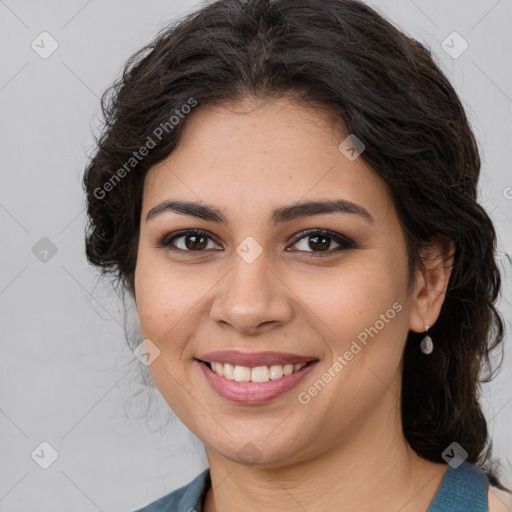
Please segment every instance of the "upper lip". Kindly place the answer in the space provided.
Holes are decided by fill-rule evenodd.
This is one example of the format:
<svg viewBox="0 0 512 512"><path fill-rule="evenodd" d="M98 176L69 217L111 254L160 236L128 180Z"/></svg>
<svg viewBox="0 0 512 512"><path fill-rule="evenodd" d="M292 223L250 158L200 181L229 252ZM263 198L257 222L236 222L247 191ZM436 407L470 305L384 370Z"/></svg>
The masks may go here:
<svg viewBox="0 0 512 512"><path fill-rule="evenodd" d="M227 350L225 351L215 351L198 356L197 359L207 362L216 362L224 364L230 364L234 366L246 366L250 367L263 366L281 365L301 363L306 363L318 359L313 356L305 356L289 353L268 351L264 352L251 353L234 350Z"/></svg>

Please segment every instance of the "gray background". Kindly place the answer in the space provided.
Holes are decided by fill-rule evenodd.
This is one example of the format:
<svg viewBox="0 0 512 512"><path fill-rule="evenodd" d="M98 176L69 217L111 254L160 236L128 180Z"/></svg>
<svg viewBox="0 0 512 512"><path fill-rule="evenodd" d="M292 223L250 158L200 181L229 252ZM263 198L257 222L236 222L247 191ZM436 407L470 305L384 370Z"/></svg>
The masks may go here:
<svg viewBox="0 0 512 512"><path fill-rule="evenodd" d="M166 426L170 415L161 395L140 385L140 363L124 344L121 302L85 263L83 235L85 220L80 180L98 123L99 96L119 74L126 59L154 36L164 23L201 5L190 0L100 1L0 0L0 65L1 151L0 224L1 228L0 305L3 348L0 363L0 511L131 511L185 484L207 466L200 444L177 419ZM506 356L501 374L483 389L482 399L496 450L507 472L506 482L512 486L512 378L510 349L511 283L512 221L512 177L510 166L512 99L512 0L388 0L370 2L410 34L431 46L441 65L461 95L482 150L481 202L497 225L505 286L500 308L507 321ZM50 33L60 46L45 60L30 45L44 30ZM441 47L444 40L455 30L470 44L463 54L454 59ZM58 459L47 469L42 469L30 456L35 449L42 460L50 454L37 447L45 440L58 451ZM49 247L46 236L57 250L56 254L33 253ZM444 43L460 49L459 41Z"/></svg>

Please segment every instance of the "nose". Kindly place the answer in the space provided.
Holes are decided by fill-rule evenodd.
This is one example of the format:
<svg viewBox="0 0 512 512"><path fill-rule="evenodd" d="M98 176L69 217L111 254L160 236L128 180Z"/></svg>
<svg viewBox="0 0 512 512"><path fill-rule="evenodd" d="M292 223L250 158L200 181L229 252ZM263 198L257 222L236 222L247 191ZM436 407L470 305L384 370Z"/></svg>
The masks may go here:
<svg viewBox="0 0 512 512"><path fill-rule="evenodd" d="M229 327L247 336L253 336L272 328L285 324L291 320L293 313L292 300L290 300L292 293L280 275L270 266L264 252L255 261L248 263L237 255L231 269L218 285L210 313L211 319L225 328Z"/></svg>

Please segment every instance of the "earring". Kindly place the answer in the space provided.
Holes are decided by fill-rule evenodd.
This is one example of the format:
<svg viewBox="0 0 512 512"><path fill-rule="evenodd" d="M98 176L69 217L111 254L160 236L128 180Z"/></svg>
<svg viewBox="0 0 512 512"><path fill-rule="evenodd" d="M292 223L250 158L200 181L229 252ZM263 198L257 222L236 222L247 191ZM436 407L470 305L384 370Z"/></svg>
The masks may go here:
<svg viewBox="0 0 512 512"><path fill-rule="evenodd" d="M434 348L433 341L431 337L427 334L426 334L424 338L422 340L420 344L421 351L425 354L427 355L432 353ZM426 330L426 332L428 332L429 326L425 324Z"/></svg>

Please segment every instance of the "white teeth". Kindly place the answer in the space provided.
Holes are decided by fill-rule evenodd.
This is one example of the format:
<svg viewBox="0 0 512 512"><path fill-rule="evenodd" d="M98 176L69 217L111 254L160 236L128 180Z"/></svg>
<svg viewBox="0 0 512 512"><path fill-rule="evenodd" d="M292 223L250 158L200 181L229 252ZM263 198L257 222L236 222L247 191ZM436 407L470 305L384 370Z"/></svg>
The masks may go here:
<svg viewBox="0 0 512 512"><path fill-rule="evenodd" d="M286 364L288 365L284 365L283 370L283 374L285 375L289 375L293 373L294 367L292 364Z"/></svg>
<svg viewBox="0 0 512 512"><path fill-rule="evenodd" d="M221 363L217 363L217 370L214 370L220 375L224 374L223 375L226 379L233 380L234 378L234 369L235 367L229 364L226 364L222 365ZM219 367L223 367L220 373L219 371Z"/></svg>
<svg viewBox="0 0 512 512"><path fill-rule="evenodd" d="M224 367L225 366L220 363L214 362L212 364L212 369L221 376L223 376L223 371Z"/></svg>
<svg viewBox="0 0 512 512"><path fill-rule="evenodd" d="M274 380L282 377L283 375L283 366L281 365L272 365L270 368L270 379Z"/></svg>
<svg viewBox="0 0 512 512"><path fill-rule="evenodd" d="M268 367L266 366L258 366L260 367L256 367L252 368L251 373L251 381L254 382L266 382L269 380L270 372Z"/></svg>
<svg viewBox="0 0 512 512"><path fill-rule="evenodd" d="M234 380L238 382L247 382L251 380L251 369L247 367L240 366L236 365L234 369Z"/></svg>
<svg viewBox="0 0 512 512"><path fill-rule="evenodd" d="M247 382L251 381L260 383L278 379L296 372L305 367L307 363L300 363L294 364L265 366L253 367L235 366L228 364L224 364L217 362L211 362L211 367L214 372L230 380L234 380L238 382Z"/></svg>

